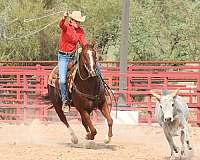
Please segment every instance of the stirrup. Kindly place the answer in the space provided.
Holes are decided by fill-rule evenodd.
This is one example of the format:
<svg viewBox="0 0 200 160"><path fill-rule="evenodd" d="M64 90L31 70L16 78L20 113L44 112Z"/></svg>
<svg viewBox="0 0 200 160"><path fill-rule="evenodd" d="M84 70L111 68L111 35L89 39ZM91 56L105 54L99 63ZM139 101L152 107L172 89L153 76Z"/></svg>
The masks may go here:
<svg viewBox="0 0 200 160"><path fill-rule="evenodd" d="M70 106L68 101L64 101L62 105L62 109L64 113L66 113L70 112Z"/></svg>

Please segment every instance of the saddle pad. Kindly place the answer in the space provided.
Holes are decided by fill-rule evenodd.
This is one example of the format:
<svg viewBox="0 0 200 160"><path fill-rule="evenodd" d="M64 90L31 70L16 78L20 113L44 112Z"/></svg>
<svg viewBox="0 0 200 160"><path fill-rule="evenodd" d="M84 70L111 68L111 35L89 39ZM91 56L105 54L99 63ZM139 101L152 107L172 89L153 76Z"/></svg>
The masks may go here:
<svg viewBox="0 0 200 160"><path fill-rule="evenodd" d="M49 75L48 80L48 85L55 87L58 87L58 83L57 85L58 81L58 66L55 66L54 68Z"/></svg>
<svg viewBox="0 0 200 160"><path fill-rule="evenodd" d="M49 75L48 80L48 85L53 86L51 87L59 88L59 81L58 70L58 66L55 66L54 68ZM67 83L69 87L69 92L71 92L72 87L76 71L77 71L77 66L73 66L75 67L70 68L67 78Z"/></svg>

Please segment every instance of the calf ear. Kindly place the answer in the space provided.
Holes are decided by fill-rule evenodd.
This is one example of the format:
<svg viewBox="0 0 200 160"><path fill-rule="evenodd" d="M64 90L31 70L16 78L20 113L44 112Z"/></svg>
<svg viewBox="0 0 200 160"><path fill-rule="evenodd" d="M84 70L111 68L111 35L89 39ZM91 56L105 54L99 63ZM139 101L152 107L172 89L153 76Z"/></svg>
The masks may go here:
<svg viewBox="0 0 200 160"><path fill-rule="evenodd" d="M172 97L175 98L177 95L180 89L179 87L178 89L177 89L172 93Z"/></svg>
<svg viewBox="0 0 200 160"><path fill-rule="evenodd" d="M159 95L151 90L150 92L152 96L153 94L154 98L155 96L157 100L160 101L160 95Z"/></svg>

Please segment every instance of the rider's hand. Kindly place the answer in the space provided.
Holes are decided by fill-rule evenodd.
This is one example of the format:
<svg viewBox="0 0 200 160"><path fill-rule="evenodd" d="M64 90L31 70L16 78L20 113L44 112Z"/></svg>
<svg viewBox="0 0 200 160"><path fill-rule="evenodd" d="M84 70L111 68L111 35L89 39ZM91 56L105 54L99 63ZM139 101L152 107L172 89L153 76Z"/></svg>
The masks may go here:
<svg viewBox="0 0 200 160"><path fill-rule="evenodd" d="M64 12L64 15L63 15L65 19L69 16L69 11Z"/></svg>

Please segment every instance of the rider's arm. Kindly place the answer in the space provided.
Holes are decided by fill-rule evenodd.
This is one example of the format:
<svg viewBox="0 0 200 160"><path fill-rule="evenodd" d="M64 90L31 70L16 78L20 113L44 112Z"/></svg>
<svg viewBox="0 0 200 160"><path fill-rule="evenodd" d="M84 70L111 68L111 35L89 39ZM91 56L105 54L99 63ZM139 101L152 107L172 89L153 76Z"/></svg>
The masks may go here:
<svg viewBox="0 0 200 160"><path fill-rule="evenodd" d="M64 15L59 24L60 28L64 31L68 29L67 28L66 21L68 23L67 19L68 15L67 11L66 13L65 11Z"/></svg>

